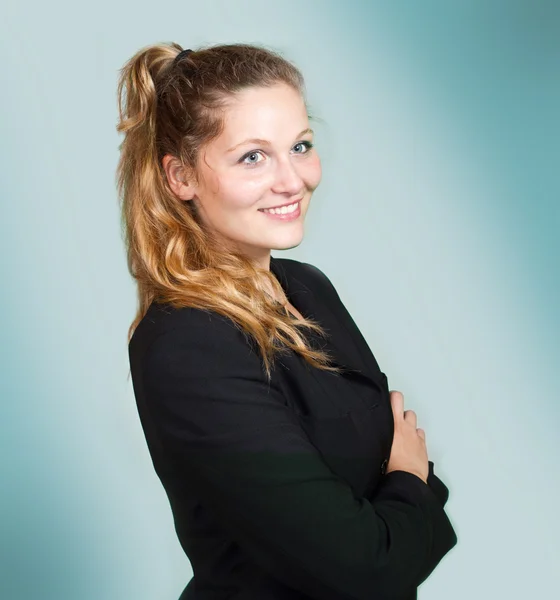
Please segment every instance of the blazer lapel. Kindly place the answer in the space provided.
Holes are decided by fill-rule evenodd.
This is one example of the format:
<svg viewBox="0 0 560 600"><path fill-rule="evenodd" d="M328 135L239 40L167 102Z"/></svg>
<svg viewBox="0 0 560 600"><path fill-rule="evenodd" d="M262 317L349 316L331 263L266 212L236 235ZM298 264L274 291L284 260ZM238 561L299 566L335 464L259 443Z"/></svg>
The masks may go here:
<svg viewBox="0 0 560 600"><path fill-rule="evenodd" d="M363 377L376 386L381 388L379 380L380 374L376 361L368 348L363 349L359 346L364 343L355 337L345 322L344 315L339 312L332 296L323 294L308 280L300 273L298 278L288 261L271 257L270 262L270 268L281 284L289 300L302 315L316 320L326 331L328 335L328 341L310 331L306 331L306 335L314 346L321 349L326 345L326 349L332 358L334 364L343 368L347 374L358 378ZM372 358L368 361L368 353ZM378 377L373 376L377 371Z"/></svg>

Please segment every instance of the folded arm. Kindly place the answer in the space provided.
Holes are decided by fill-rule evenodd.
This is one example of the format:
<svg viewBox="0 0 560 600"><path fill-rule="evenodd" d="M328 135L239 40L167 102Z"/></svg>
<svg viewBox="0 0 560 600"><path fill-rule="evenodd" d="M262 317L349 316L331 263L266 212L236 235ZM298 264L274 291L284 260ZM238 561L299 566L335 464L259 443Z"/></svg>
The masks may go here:
<svg viewBox="0 0 560 600"><path fill-rule="evenodd" d="M259 359L246 343L241 332L225 319L214 317L210 320L194 319L188 327L167 331L152 342L144 356L142 372L144 392L154 423L173 469L192 488L199 499L254 562L282 582L314 598L328 600L379 600L409 593L424 580L456 542L456 536L437 496L419 477L399 470L384 476L373 501L355 497L347 483L331 471L307 437L294 412L287 406L280 390L267 384Z"/></svg>

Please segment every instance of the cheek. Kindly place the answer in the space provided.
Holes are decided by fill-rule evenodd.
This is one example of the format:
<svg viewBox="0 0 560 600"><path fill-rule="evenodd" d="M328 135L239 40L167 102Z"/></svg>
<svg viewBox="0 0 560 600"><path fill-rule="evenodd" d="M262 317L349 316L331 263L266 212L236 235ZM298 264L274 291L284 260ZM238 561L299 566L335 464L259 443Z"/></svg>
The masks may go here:
<svg viewBox="0 0 560 600"><path fill-rule="evenodd" d="M305 172L304 176L308 184L312 189L318 186L321 179L322 173L321 161L318 155L310 158L310 160L306 163Z"/></svg>
<svg viewBox="0 0 560 600"><path fill-rule="evenodd" d="M231 210L235 211L252 205L260 200L264 189L266 189L267 182L258 177L252 177L232 175L220 178L218 184L219 190L214 195L214 202L220 209Z"/></svg>
<svg viewBox="0 0 560 600"><path fill-rule="evenodd" d="M258 174L254 175L238 178L231 190L231 198L233 199L232 208L244 208L251 207L260 202L269 189L271 184L269 177Z"/></svg>

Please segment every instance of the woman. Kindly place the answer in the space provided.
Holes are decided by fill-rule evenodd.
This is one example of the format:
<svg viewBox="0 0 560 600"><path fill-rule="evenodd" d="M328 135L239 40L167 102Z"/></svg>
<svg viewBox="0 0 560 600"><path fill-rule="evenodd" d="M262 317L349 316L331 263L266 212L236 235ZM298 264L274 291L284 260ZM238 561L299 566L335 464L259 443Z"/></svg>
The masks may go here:
<svg viewBox="0 0 560 600"><path fill-rule="evenodd" d="M180 599L325 599L336 600L415 599L418 587L458 541L444 509L449 490L435 475L414 411L404 411L402 394L388 391L387 379L327 276L311 264L271 257L271 250L290 249L302 243L304 218L322 175L308 116L302 76L294 65L266 48L238 44L183 50L175 44L144 47L124 65L119 83L119 131L125 133L117 172L130 271L138 284L139 311L129 330L129 357L137 406L154 467L168 495L178 537L195 573Z"/></svg>

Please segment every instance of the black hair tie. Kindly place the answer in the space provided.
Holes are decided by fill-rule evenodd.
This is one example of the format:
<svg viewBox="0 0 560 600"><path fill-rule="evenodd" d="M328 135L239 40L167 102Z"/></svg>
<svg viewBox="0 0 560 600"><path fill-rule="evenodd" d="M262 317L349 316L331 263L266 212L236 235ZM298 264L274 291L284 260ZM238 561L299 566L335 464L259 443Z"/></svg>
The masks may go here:
<svg viewBox="0 0 560 600"><path fill-rule="evenodd" d="M189 54L194 51L191 49L187 49L183 50L176 56L174 60L174 64L178 63L181 59Z"/></svg>

